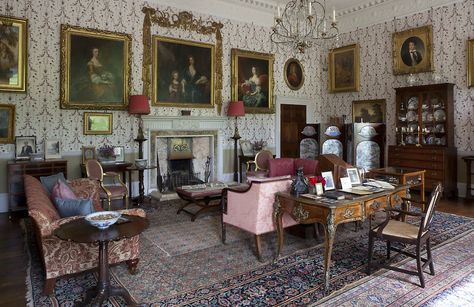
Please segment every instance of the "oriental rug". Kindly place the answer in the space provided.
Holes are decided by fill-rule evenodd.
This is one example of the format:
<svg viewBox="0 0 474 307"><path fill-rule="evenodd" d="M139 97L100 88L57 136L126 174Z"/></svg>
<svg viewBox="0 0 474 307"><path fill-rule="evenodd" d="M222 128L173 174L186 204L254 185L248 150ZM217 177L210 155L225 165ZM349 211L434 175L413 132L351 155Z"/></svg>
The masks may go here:
<svg viewBox="0 0 474 307"><path fill-rule="evenodd" d="M400 290L394 300L417 290L417 280L400 273L387 272L380 270L369 277L365 274L368 242L367 225L355 233L353 223L338 226L332 259L331 278L331 296L325 297L322 278L324 246L321 239L302 239L285 233L284 257L273 262L276 246L276 234L264 235L262 245L264 263L255 258L253 236L228 226L229 240L224 246L220 241L220 218L216 213L200 217L193 223L186 214L175 215L180 202L172 201L154 204L146 209L151 227L142 235L139 270L138 275L130 275L124 264L112 268L112 282L123 284L138 303L147 306L226 306L307 305L317 303L332 305L354 304L349 296L343 296L349 291L360 296L361 305L372 304L383 305L391 299L384 296L386 289L379 287L374 295L374 302L360 294L366 291L359 287L374 283L387 284L392 281ZM472 264L474 220L450 214L436 213L432 227L436 276L425 275L430 293L422 298L404 297L406 304L429 304L433 301L446 298L448 292L461 293L472 278L472 267L459 265L462 259ZM97 274L87 273L59 279L53 296L42 296L43 275L31 227L26 221L25 233L30 262L27 284L31 290L27 298L31 306L70 306L83 299L85 290L96 283ZM383 262L385 253L385 245L380 242L375 247L375 257ZM398 255L393 261L402 266L414 266L402 255ZM108 301L106 306L122 306L124 301L113 298Z"/></svg>

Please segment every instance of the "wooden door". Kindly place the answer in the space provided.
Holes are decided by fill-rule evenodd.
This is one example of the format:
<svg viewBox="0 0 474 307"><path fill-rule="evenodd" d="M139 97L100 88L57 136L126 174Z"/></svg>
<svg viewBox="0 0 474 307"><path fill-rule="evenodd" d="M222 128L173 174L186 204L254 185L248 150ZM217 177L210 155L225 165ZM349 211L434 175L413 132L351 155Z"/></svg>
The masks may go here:
<svg viewBox="0 0 474 307"><path fill-rule="evenodd" d="M280 107L281 112L280 129L280 141L281 149L280 151L281 157L299 158L299 145L300 133L304 128L306 124L306 105L290 105L282 104Z"/></svg>

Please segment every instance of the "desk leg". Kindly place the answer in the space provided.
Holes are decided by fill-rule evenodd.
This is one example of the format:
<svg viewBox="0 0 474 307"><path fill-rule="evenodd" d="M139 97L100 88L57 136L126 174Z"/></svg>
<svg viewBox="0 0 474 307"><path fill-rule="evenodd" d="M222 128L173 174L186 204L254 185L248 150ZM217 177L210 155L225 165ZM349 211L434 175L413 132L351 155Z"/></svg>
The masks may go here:
<svg viewBox="0 0 474 307"><path fill-rule="evenodd" d="M279 201L278 196L274 205L274 219L277 228L278 242L277 254L276 255L275 260L279 259L281 255L281 251L283 246L284 237L284 233L282 223L282 218L283 210L281 209L281 205Z"/></svg>
<svg viewBox="0 0 474 307"><path fill-rule="evenodd" d="M325 230L325 244L324 267L324 276L325 292L328 293L330 284L330 270L332 250L335 236L336 230L337 225L334 224L334 215L330 212L328 215L328 219L324 226Z"/></svg>

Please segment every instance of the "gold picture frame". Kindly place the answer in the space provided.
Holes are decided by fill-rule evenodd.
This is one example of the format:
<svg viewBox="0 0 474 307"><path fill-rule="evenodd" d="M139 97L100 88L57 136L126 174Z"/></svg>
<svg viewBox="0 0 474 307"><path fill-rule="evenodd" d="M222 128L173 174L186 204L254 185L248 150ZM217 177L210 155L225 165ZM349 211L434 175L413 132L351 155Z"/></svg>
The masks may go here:
<svg viewBox="0 0 474 307"><path fill-rule="evenodd" d="M103 113L89 112L85 112L83 122L83 131L84 135L108 135L112 134L113 118L113 113Z"/></svg>
<svg viewBox="0 0 474 307"><path fill-rule="evenodd" d="M15 105L5 104L0 104L0 144L10 144L14 143L15 139Z"/></svg>
<svg viewBox="0 0 474 307"><path fill-rule="evenodd" d="M26 92L27 80L27 48L28 26L28 20L14 17L0 16L0 56L3 60L2 61L0 72L0 91Z"/></svg>
<svg viewBox="0 0 474 307"><path fill-rule="evenodd" d="M153 44L152 77L152 104L156 106L173 107L204 108L213 108L215 100L215 46L211 44L179 39L160 36L156 35L152 37ZM194 75L190 74L190 70L194 70Z"/></svg>
<svg viewBox="0 0 474 307"><path fill-rule="evenodd" d="M294 58L291 58L286 61L284 68L284 78L287 85L291 90L299 90L303 85L305 80L305 76L304 67L298 59Z"/></svg>
<svg viewBox="0 0 474 307"><path fill-rule="evenodd" d="M474 39L472 39L467 41L467 80L468 86L469 88L474 87Z"/></svg>
<svg viewBox="0 0 474 307"><path fill-rule="evenodd" d="M84 165L87 160L96 159L96 147L94 146L82 146L82 162Z"/></svg>
<svg viewBox="0 0 474 307"><path fill-rule="evenodd" d="M385 123L386 117L386 99L377 99L375 100L358 100L352 102L352 123Z"/></svg>
<svg viewBox="0 0 474 307"><path fill-rule="evenodd" d="M274 55L251 51L236 49L232 49L231 52L232 63L231 68L232 79L231 84L231 97L232 101L244 101L245 113L275 113L273 91L274 82L273 77L273 73Z"/></svg>
<svg viewBox="0 0 474 307"><path fill-rule="evenodd" d="M329 93L346 92L358 92L360 83L360 53L358 43L330 50L328 62L329 68Z"/></svg>
<svg viewBox="0 0 474 307"><path fill-rule="evenodd" d="M399 32L393 33L393 73L396 75L413 73L430 72L434 70L433 61L432 34L432 26L430 25Z"/></svg>
<svg viewBox="0 0 474 307"><path fill-rule="evenodd" d="M60 106L64 109L109 110L122 110L127 108L131 83L131 35L122 33L73 26L62 24L61 29L61 54L60 77L61 83Z"/></svg>

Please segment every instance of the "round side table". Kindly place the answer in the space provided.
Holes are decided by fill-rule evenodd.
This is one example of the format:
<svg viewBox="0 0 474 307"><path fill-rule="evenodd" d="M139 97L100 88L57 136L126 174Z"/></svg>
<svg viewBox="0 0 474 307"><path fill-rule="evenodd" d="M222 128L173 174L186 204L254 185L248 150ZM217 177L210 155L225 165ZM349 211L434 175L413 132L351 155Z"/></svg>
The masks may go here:
<svg viewBox="0 0 474 307"><path fill-rule="evenodd" d="M121 215L129 221L122 223L113 225L106 229L101 230L91 225L83 218L72 221L62 225L53 232L60 239L72 241L79 243L93 243L97 242L99 245L99 279L96 287L87 290L86 300L80 305L87 306L94 298L94 303L100 305L110 296L122 296L126 301L128 306L137 306L126 289L122 287L112 287L110 283L110 278L108 258L108 246L109 242L132 237L137 235L144 231L149 225L148 219L142 217L129 215Z"/></svg>

